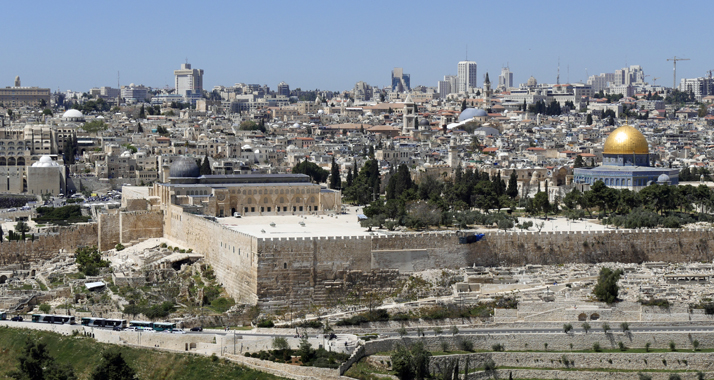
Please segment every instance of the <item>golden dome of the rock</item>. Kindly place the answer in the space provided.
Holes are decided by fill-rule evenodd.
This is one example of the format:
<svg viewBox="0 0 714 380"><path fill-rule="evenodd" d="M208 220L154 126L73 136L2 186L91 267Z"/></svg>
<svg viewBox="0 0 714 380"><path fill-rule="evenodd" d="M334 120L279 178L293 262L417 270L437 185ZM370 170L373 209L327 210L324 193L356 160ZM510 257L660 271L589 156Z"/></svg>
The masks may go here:
<svg viewBox="0 0 714 380"><path fill-rule="evenodd" d="M613 154L617 155L632 154L649 154L648 143L644 135L634 127L627 125L623 125L612 132L606 139L604 146L603 154Z"/></svg>

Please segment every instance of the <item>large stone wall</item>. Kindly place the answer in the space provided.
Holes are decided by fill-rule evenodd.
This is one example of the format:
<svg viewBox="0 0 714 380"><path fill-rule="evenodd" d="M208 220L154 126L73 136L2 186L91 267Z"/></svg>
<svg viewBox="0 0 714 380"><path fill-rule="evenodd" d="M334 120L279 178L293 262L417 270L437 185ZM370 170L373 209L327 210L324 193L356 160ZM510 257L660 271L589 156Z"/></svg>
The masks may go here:
<svg viewBox="0 0 714 380"><path fill-rule="evenodd" d="M124 245L132 245L136 243L150 238L163 237L164 233L163 231L164 219L163 213L152 211L131 211L127 212L118 212L99 214L98 240L99 244L99 249L103 251L111 249L115 247L118 242Z"/></svg>
<svg viewBox="0 0 714 380"><path fill-rule="evenodd" d="M60 250L73 251L78 247L85 246L96 246L98 234L96 223L84 223L60 228L58 233L51 235L43 235L36 238L35 241L3 241L0 245L0 265L24 264L52 259L58 254Z"/></svg>
<svg viewBox="0 0 714 380"><path fill-rule="evenodd" d="M471 244L459 244L456 232L415 233L350 237L265 238L247 235L198 216L183 212L182 207L170 206L164 213L164 235L206 255L208 261L215 267L217 275L231 296L242 302L258 303L269 308L288 307L292 305L326 304L343 299L349 293L361 293L393 287L402 275L415 271L443 268L455 269L475 265L507 265L658 261L677 262L712 261L714 254L710 248L710 241L714 236L713 230L613 230L593 232L491 232L481 241ZM150 215L157 218L153 213L132 213L137 221Z"/></svg>
<svg viewBox="0 0 714 380"><path fill-rule="evenodd" d="M230 295L238 302L255 304L257 302L258 284L257 270L259 257L256 239L251 236L228 228L217 223L198 216L187 213L183 213L179 207L173 206L167 212L164 225L165 236L186 246L192 248L194 252L204 254L207 261L211 264L218 279Z"/></svg>

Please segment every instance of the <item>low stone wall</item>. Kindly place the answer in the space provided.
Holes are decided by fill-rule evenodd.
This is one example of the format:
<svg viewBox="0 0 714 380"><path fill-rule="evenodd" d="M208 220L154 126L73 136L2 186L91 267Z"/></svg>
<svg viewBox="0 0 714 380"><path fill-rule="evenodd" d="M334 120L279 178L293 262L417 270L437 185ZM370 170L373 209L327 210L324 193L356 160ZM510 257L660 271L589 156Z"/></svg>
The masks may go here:
<svg viewBox="0 0 714 380"><path fill-rule="evenodd" d="M340 378L339 370L313 367L306 367L273 362L242 356L226 354L225 357L248 367L272 374L278 376L299 380L306 379L336 379Z"/></svg>
<svg viewBox="0 0 714 380"><path fill-rule="evenodd" d="M0 245L0 266L5 266L15 264L24 264L53 259L62 249L73 253L78 247L87 246L96 246L98 242L97 223L82 223L60 228L58 233L50 235L43 235L39 236L33 241L28 240L24 241L3 241Z"/></svg>
<svg viewBox="0 0 714 380"><path fill-rule="evenodd" d="M612 353L555 353L533 352L501 352L479 353L464 355L455 355L433 356L430 361L432 371L442 368L449 362L458 359L460 368L465 368L465 363L468 358L470 368L476 368L483 367L486 362L491 360L499 367L512 367L554 369L594 369L617 370L678 370L687 371L695 369L705 371L714 371L714 354L710 353L694 352L688 352L631 353L624 352ZM385 368L391 357L386 356L370 356L367 361L374 366ZM568 360L568 365L564 364L564 360Z"/></svg>
<svg viewBox="0 0 714 380"><path fill-rule="evenodd" d="M525 370L519 369L505 370L495 370L495 376L484 372L475 373L468 375L468 380L495 379L508 379L510 374L515 379L552 379L575 380L636 380L640 378L636 372L612 372L580 371L546 370ZM648 372L647 375L651 376L653 380L669 380L670 373L654 372ZM685 373L685 372L678 373L683 380L696 380L698 375L694 372ZM712 379L712 373L705 373L705 379Z"/></svg>
<svg viewBox="0 0 714 380"><path fill-rule="evenodd" d="M587 334L567 334L563 333L553 334L536 333L530 334L458 334L454 336L447 334L439 336L392 338L365 342L365 355L372 355L376 353L391 351L398 344L411 344L418 341L423 342L428 350L435 351L442 351L442 343L448 344L448 350L459 350L460 341L471 341L475 350L492 350L493 345L500 344L507 350L512 351L544 350L547 342L547 349L557 351L584 350L591 350L593 343L598 342L603 349L618 349L618 341L631 348L642 348L649 342L652 349L669 349L669 342L674 342L678 350L687 351L692 351L692 341L698 340L700 349L714 348L714 334L706 332L670 332L664 333L654 332L650 333L642 332L627 334L620 332L611 332L607 334L592 331Z"/></svg>

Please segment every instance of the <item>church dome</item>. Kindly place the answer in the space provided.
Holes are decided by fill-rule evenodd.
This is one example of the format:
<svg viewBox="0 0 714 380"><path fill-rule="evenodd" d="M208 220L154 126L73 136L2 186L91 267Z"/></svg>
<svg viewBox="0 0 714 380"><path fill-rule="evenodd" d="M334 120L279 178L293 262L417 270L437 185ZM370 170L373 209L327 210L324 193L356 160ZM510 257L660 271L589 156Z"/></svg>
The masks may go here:
<svg viewBox="0 0 714 380"><path fill-rule="evenodd" d="M430 124L428 120L424 118L423 118L419 121L419 125L422 126L429 126Z"/></svg>
<svg viewBox="0 0 714 380"><path fill-rule="evenodd" d="M173 162L170 166L169 172L169 176L175 178L188 178L186 177L196 178L200 176L200 172L199 168L197 164L194 160L189 158L183 157L178 160Z"/></svg>
<svg viewBox="0 0 714 380"><path fill-rule="evenodd" d="M487 115L486 111L482 110L483 109L471 108L467 108L459 115L458 120L459 121L463 121L474 118L475 117L486 117Z"/></svg>
<svg viewBox="0 0 714 380"><path fill-rule="evenodd" d="M607 138L604 145L603 154L625 155L626 154L649 154L648 143L644 135L634 127L627 125L623 125L611 133Z"/></svg>

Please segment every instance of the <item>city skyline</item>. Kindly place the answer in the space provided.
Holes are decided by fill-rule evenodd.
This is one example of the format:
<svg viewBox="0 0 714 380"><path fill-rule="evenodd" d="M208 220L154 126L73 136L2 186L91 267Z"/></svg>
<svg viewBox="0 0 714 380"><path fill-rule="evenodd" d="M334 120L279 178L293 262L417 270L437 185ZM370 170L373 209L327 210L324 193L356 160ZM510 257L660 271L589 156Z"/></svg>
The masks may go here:
<svg viewBox="0 0 714 380"><path fill-rule="evenodd" d="M502 67L508 65L514 75L514 84L524 83L532 75L541 83L555 83L560 61L560 83L586 81L588 76L639 64L648 76L645 81L671 86L672 56L692 59L677 65L677 80L705 76L707 70L713 69L712 55L695 37L698 31L686 26L706 24L706 16L714 5L698 2L696 12L683 7L671 10L664 1L647 2L646 7L630 2L601 2L598 9L617 9L621 17L606 16L608 12L594 12L588 4L556 2L547 5L519 2L511 3L504 17L502 2L432 4L397 1L386 4L368 1L355 4L320 2L301 3L279 2L264 4L203 3L189 12L184 12L188 2L127 2L119 4L80 2L73 8L49 2L40 7L18 2L6 5L7 14L24 15L10 18L0 28L9 38L5 45L6 59L0 62L0 87L12 86L15 75L21 76L24 85L64 90L87 91L90 87L116 86L119 71L121 85L140 84L157 88L174 87L173 71L186 61L205 71L204 90L219 85L229 86L237 82L266 84L273 88L283 81L293 89L349 90L360 80L381 88L389 85L389 72L398 66L411 75L411 86L435 87L444 75L455 75L457 62L467 59L477 63L479 87L486 72L496 79ZM94 31L91 21L107 17L122 26L120 33L109 29ZM383 14L397 14L401 16L387 19L376 16L375 7ZM564 25L591 25L568 32ZM28 16L39 26L29 29L25 27ZM472 15L460 22L453 15ZM422 20L425 27L419 27L414 20ZM352 20L361 20L356 28Z"/></svg>

